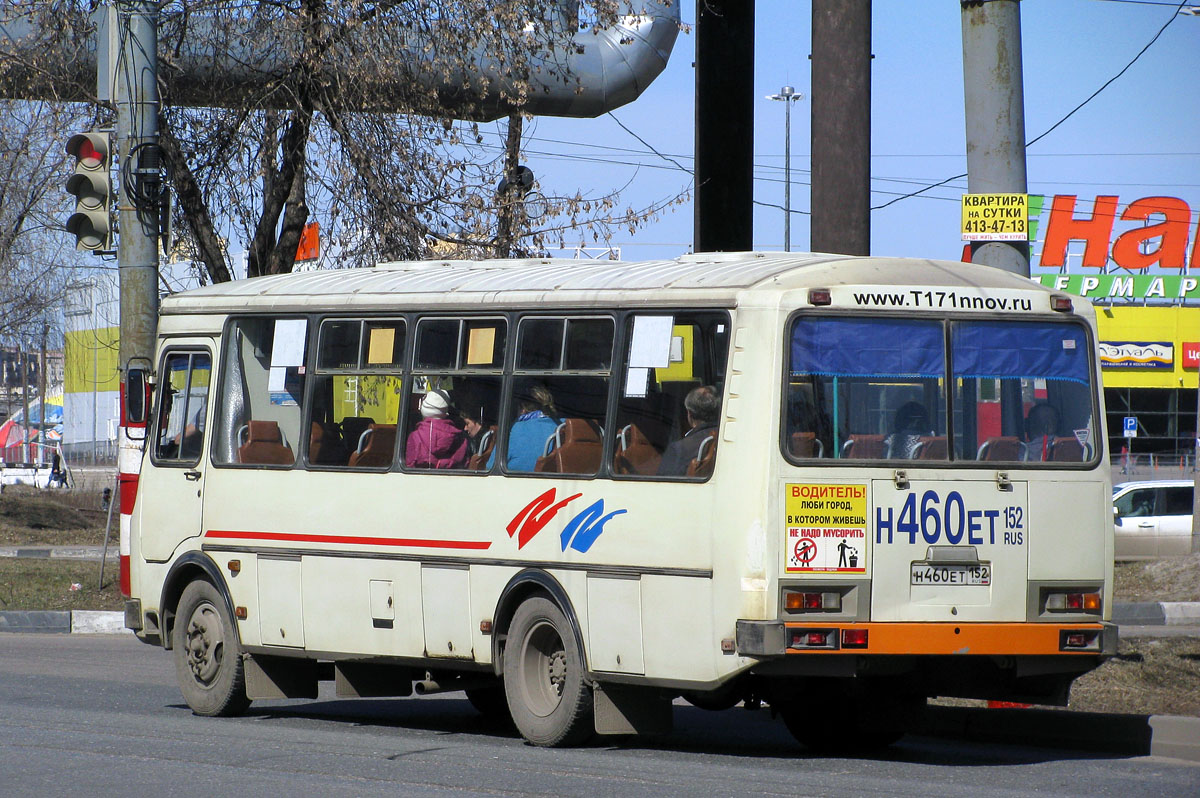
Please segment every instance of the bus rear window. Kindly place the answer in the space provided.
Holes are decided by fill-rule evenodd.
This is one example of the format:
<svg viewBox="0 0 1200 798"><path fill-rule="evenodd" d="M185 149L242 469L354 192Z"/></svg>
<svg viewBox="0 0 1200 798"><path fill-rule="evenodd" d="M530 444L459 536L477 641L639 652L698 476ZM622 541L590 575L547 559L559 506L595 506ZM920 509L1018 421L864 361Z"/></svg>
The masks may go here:
<svg viewBox="0 0 1200 798"><path fill-rule="evenodd" d="M783 446L792 459L914 460L932 463L950 460L1025 463L1081 463L1094 459L1096 439L1088 339L1084 328L1078 324L1043 322L912 320L807 316L796 319L790 332Z"/></svg>

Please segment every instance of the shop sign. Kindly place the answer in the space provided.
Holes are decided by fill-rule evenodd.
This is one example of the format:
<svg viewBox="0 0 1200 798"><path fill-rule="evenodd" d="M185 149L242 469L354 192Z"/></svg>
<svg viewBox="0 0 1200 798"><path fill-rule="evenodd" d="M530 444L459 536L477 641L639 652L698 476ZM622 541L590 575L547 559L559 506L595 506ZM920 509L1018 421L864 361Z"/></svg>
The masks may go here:
<svg viewBox="0 0 1200 798"><path fill-rule="evenodd" d="M1173 365L1173 342L1105 342L1101 341L1099 345L1100 359L1102 368L1123 368L1170 369Z"/></svg>
<svg viewBox="0 0 1200 798"><path fill-rule="evenodd" d="M1192 209L1186 201L1173 197L1154 196L1134 200L1118 214L1119 198L1111 195L1097 196L1090 215L1077 215L1075 207L1077 195L1055 195L1052 202L1039 266L1050 268L1065 266L1068 244L1072 241L1086 242L1081 265L1086 268L1105 268L1111 259L1116 265L1129 270L1142 270L1155 266L1165 269L1179 269L1200 267L1200 223L1196 228L1196 234L1191 236ZM1113 240L1114 228L1118 220L1137 225L1124 230ZM1192 237L1189 257L1189 237Z"/></svg>
<svg viewBox="0 0 1200 798"><path fill-rule="evenodd" d="M1200 341L1186 341L1181 344L1181 360L1183 368L1200 368Z"/></svg>
<svg viewBox="0 0 1200 798"><path fill-rule="evenodd" d="M1200 300L1200 277L1173 275L1114 274L1102 275L1083 275L1054 274L1037 276L1037 280L1045 287L1094 299L1112 299L1145 300L1150 299L1173 300Z"/></svg>

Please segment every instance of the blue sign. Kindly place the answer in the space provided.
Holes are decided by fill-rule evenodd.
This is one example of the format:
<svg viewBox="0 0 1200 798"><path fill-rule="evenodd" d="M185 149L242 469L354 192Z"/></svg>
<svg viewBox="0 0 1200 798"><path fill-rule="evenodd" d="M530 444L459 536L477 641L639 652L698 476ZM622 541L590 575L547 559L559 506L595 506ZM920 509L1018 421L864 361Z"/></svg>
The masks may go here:
<svg viewBox="0 0 1200 798"><path fill-rule="evenodd" d="M1123 418L1124 437L1130 438L1137 437L1137 421L1136 417L1128 416Z"/></svg>

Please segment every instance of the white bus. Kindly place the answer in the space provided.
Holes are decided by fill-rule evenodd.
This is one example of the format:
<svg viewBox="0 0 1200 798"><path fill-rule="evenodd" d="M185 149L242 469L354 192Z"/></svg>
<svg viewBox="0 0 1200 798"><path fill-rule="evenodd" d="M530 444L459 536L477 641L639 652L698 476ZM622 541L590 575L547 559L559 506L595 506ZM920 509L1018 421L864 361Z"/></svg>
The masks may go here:
<svg viewBox="0 0 1200 798"><path fill-rule="evenodd" d="M484 713L509 713L521 734L536 745L574 745L594 733L652 733L669 728L674 698L712 709L768 703L807 746L863 747L895 741L930 695L1064 704L1071 681L1116 651L1112 606L1113 529L1093 311L1089 303L995 269L960 262L737 252L641 263L546 260L387 263L371 269L301 273L217 285L169 297L162 302L151 414L131 525L128 624L142 640L173 651L184 699L198 715L238 714L254 699L316 697L319 681L332 680L338 696L395 696L461 690Z"/></svg>

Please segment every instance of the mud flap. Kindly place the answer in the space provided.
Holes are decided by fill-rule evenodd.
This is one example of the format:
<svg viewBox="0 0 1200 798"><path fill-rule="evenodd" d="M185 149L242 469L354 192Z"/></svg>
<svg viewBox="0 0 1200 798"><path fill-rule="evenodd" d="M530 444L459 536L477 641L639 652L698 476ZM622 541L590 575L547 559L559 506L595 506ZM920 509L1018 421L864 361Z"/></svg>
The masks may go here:
<svg viewBox="0 0 1200 798"><path fill-rule="evenodd" d="M280 658L268 656L254 656L247 654L244 658L245 688L247 696L253 700L293 698L317 698L318 684L317 665L315 661L292 658Z"/></svg>
<svg viewBox="0 0 1200 798"><path fill-rule="evenodd" d="M649 689L597 684L593 690L595 732L601 735L664 734L671 732L673 720L671 697L661 691Z"/></svg>

